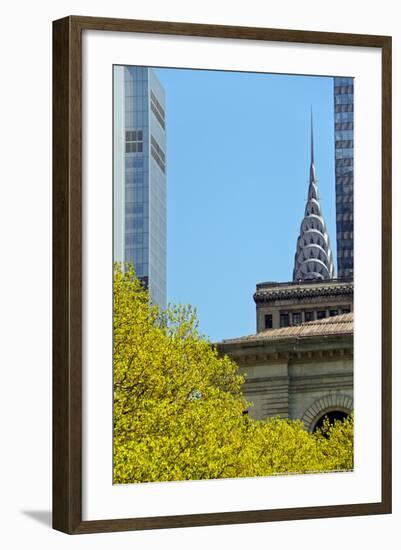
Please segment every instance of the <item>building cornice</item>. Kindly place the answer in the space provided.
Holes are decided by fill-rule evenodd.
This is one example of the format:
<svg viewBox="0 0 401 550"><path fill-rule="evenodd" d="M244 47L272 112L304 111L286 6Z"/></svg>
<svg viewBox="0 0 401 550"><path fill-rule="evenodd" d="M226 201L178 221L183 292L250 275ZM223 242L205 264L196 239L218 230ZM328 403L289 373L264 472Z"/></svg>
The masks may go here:
<svg viewBox="0 0 401 550"><path fill-rule="evenodd" d="M327 336L299 337L290 338L280 341L269 341L263 340L222 342L217 345L217 349L220 355L227 355L236 362L239 366L274 363L302 362L306 359L310 362L318 361L316 362L335 360L353 357L353 333L346 333Z"/></svg>
<svg viewBox="0 0 401 550"><path fill-rule="evenodd" d="M330 282L327 284L310 284L300 283L273 285L258 285L253 297L256 304L264 304L278 300L289 299L297 299L323 297L336 296L353 296L353 281L347 282Z"/></svg>

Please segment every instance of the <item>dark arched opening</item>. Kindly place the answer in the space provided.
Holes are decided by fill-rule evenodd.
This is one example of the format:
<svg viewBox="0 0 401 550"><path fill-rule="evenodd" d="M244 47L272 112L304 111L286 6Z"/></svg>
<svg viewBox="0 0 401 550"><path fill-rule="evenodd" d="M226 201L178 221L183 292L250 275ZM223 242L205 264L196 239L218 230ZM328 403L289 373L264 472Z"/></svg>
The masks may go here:
<svg viewBox="0 0 401 550"><path fill-rule="evenodd" d="M323 428L323 425L326 419L327 419L332 426L336 420L341 421L342 421L349 416L349 414L343 411L335 410L327 412L326 413L322 415L316 423L313 429L313 431Z"/></svg>

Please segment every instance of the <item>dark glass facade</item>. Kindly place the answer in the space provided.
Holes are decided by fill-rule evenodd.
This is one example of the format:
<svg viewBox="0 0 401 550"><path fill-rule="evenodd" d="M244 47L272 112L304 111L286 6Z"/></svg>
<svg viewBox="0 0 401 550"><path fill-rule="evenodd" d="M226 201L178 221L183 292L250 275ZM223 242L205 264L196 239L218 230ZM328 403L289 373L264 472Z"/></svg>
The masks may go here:
<svg viewBox="0 0 401 550"><path fill-rule="evenodd" d="M353 259L354 255L353 244L353 215L354 161L354 79L350 77L334 77L334 117L335 153L336 211L337 253L337 274L338 278L353 277Z"/></svg>
<svg viewBox="0 0 401 550"><path fill-rule="evenodd" d="M163 88L152 70L146 67L116 66L114 70L114 261L133 263L137 274L148 288L152 302L165 309L167 300L166 293L166 147L165 124L165 97Z"/></svg>

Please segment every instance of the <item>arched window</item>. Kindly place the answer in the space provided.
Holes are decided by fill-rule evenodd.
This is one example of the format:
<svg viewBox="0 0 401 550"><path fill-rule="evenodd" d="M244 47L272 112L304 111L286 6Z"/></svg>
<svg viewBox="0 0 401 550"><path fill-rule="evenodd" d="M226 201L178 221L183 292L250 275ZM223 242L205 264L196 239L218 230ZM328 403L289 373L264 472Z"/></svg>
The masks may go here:
<svg viewBox="0 0 401 550"><path fill-rule="evenodd" d="M333 425L336 421L342 421L346 419L349 415L349 414L343 411L337 410L332 410L322 415L318 420L313 428L313 432L318 430L319 429L323 428L326 419L328 420L329 424Z"/></svg>

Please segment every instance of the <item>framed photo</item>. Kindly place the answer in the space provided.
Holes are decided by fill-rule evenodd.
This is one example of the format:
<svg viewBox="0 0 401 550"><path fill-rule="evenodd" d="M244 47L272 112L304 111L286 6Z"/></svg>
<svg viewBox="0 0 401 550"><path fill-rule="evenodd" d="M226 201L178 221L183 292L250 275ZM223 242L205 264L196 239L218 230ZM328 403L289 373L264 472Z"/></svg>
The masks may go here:
<svg viewBox="0 0 401 550"><path fill-rule="evenodd" d="M53 528L71 534L391 513L391 37L70 16L53 22L53 344Z"/></svg>

